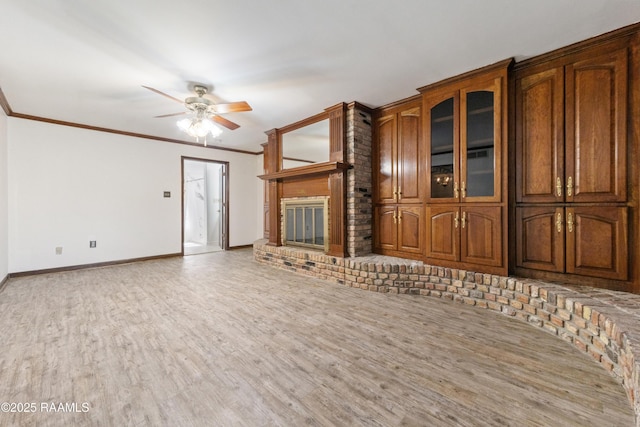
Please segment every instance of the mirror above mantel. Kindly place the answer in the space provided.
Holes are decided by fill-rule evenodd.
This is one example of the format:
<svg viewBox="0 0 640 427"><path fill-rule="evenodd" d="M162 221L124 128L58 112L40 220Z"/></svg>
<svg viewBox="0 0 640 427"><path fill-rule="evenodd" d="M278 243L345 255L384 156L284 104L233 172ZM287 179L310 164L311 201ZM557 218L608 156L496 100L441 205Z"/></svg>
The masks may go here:
<svg viewBox="0 0 640 427"><path fill-rule="evenodd" d="M286 126L265 132L268 136L268 142L264 144L264 166L265 174L259 178L268 180L292 177L298 175L307 175L342 170L350 166L345 162L346 154L344 150L344 144L346 137L345 115L348 106L345 102L326 109L322 112Z"/></svg>
<svg viewBox="0 0 640 427"><path fill-rule="evenodd" d="M282 159L281 170L283 170L320 163L328 162L330 158L330 123L328 117L285 132L281 133L281 145Z"/></svg>

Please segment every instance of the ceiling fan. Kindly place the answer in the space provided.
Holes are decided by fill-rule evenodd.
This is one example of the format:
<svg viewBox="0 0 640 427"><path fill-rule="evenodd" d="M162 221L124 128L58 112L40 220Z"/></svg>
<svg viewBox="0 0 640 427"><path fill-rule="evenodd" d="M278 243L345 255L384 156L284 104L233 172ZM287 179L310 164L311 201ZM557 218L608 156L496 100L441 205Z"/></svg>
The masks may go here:
<svg viewBox="0 0 640 427"><path fill-rule="evenodd" d="M187 111L156 116L158 118L183 115L193 113L193 117L178 121L178 126L190 135L197 138L204 137L206 146L206 135L210 132L215 136L219 135L221 130L215 126L212 121L230 130L238 129L239 125L221 116L221 114L236 112L252 111L252 107L245 101L234 102L230 103L216 103L211 99L206 97L208 90L206 86L196 84L193 89L197 96L188 97L183 101L154 88L143 85L143 87L151 91L168 98L185 106Z"/></svg>

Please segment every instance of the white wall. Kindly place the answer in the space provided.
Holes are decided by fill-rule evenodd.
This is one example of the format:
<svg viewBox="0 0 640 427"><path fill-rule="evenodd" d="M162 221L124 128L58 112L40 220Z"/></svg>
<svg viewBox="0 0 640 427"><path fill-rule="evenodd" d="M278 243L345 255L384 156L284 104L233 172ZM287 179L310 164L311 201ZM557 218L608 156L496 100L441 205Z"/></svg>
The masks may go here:
<svg viewBox="0 0 640 427"><path fill-rule="evenodd" d="M7 118L1 107L0 109L0 282L6 277L9 271L8 266L8 196L7 171L8 167L7 160L7 152L8 148L7 137Z"/></svg>
<svg viewBox="0 0 640 427"><path fill-rule="evenodd" d="M258 156L131 137L8 117L8 271L12 273L177 253L181 252L181 155L229 162L230 207L230 247L249 244L261 235L261 225L257 224L255 212L261 209L256 185L255 160ZM95 249L89 248L89 239L98 241ZM163 198L163 191L171 191L171 198ZM55 247L64 247L61 255L56 254Z"/></svg>

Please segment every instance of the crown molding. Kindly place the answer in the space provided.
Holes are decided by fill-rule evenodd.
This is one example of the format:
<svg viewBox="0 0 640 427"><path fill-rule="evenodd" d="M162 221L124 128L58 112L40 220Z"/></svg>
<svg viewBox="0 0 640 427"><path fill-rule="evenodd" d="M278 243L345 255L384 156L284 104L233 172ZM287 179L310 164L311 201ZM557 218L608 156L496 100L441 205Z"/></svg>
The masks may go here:
<svg viewBox="0 0 640 427"><path fill-rule="evenodd" d="M205 146L201 144L177 139L161 137L150 135L113 129L88 125L72 122L53 119L21 113L14 112L11 108L8 101L0 87L0 106L8 117L37 121L56 125L72 127L100 132L116 134L126 136L153 140L162 142L166 142L225 151L251 155L260 155L263 151L252 151L236 149L215 145L209 145Z"/></svg>
<svg viewBox="0 0 640 427"><path fill-rule="evenodd" d="M9 104L1 88L0 89L0 106L4 111L7 116L11 116L13 113Z"/></svg>

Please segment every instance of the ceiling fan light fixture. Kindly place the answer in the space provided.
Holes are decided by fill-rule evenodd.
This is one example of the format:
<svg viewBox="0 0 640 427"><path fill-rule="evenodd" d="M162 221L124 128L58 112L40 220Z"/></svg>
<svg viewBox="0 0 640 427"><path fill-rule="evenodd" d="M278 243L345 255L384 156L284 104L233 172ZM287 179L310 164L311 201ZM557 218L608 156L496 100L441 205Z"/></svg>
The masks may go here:
<svg viewBox="0 0 640 427"><path fill-rule="evenodd" d="M214 139L222 133L222 129L217 126L208 118L191 117L193 118L185 118L178 121L177 124L178 128L185 132L189 135L196 138L205 138L210 133Z"/></svg>
<svg viewBox="0 0 640 427"><path fill-rule="evenodd" d="M187 97L184 102L174 97L156 89L143 85L143 87L149 90L179 103L186 107L189 112L194 113L192 117L180 120L175 124L183 131L197 140L203 138L206 147L206 138L209 133L215 138L222 134L222 129L216 124L219 124L230 130L238 129L239 125L221 116L221 114L236 112L252 111L252 107L245 101L217 104L213 101L205 97L208 91L207 87L202 85L196 85L193 89L197 96ZM161 115L156 117L160 118L185 114L179 113Z"/></svg>

